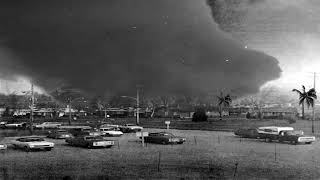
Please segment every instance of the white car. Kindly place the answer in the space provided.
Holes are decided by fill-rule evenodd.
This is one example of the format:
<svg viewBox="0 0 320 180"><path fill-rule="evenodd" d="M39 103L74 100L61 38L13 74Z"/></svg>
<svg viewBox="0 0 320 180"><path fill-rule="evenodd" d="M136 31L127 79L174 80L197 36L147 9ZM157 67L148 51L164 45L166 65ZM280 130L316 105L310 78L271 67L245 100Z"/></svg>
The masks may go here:
<svg viewBox="0 0 320 180"><path fill-rule="evenodd" d="M42 137L32 136L34 137L21 137L16 139L12 141L12 144L14 148L19 148L23 149L28 152L34 149L40 149L48 151L52 150L54 147L54 143L45 141Z"/></svg>
<svg viewBox="0 0 320 180"><path fill-rule="evenodd" d="M0 123L0 128L5 128L7 123L8 122L2 121Z"/></svg>
<svg viewBox="0 0 320 180"><path fill-rule="evenodd" d="M123 131L122 133L117 127L103 127L99 129L101 132L103 136L107 136L118 137L122 135L123 135Z"/></svg>
<svg viewBox="0 0 320 180"><path fill-rule="evenodd" d="M125 133L132 132L139 132L143 130L143 127L135 125L136 124L125 124L124 126L120 126L120 130Z"/></svg>
<svg viewBox="0 0 320 180"><path fill-rule="evenodd" d="M7 149L7 145L5 144L0 144L0 150L6 150Z"/></svg>
<svg viewBox="0 0 320 180"><path fill-rule="evenodd" d="M61 123L51 122L45 122L41 124L35 125L35 128L42 129L50 129L59 128L62 124Z"/></svg>
<svg viewBox="0 0 320 180"><path fill-rule="evenodd" d="M15 123L5 124L5 127L8 128L24 128L28 125L27 124L26 122L22 122L20 123Z"/></svg>

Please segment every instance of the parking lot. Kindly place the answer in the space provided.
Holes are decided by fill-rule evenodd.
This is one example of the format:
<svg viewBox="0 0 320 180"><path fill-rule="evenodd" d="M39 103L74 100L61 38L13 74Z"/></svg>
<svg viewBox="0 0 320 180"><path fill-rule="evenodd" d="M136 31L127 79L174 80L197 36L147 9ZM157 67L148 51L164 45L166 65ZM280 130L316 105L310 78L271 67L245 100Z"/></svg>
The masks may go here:
<svg viewBox="0 0 320 180"><path fill-rule="evenodd" d="M181 145L170 145L148 144L143 148L139 140L134 133L125 134L117 138L107 138L116 140L115 146L109 149L88 149L69 146L62 140L45 139L56 144L55 148L49 152L42 151L36 152L25 152L21 150L14 150L9 145L8 149L0 154L0 179L60 179L68 177L72 179L179 179L273 179L317 179L320 175L319 171L320 153L319 141L309 145L293 145L285 143L267 143L259 140L239 138L235 136L230 132L199 131L193 130L168 130L176 135L186 137L187 141ZM9 143L12 138L6 137L1 142ZM149 132L164 131L159 129L145 129Z"/></svg>

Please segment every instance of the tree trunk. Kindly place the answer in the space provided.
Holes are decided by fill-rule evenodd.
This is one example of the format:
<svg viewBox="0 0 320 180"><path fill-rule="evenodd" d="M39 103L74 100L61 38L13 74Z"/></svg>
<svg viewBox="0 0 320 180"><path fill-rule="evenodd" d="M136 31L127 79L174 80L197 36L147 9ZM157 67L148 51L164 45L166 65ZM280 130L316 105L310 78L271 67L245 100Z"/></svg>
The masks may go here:
<svg viewBox="0 0 320 180"><path fill-rule="evenodd" d="M304 101L302 104L302 119L306 119L304 117Z"/></svg>
<svg viewBox="0 0 320 180"><path fill-rule="evenodd" d="M220 104L219 106L219 114L220 120L222 117L222 108Z"/></svg>

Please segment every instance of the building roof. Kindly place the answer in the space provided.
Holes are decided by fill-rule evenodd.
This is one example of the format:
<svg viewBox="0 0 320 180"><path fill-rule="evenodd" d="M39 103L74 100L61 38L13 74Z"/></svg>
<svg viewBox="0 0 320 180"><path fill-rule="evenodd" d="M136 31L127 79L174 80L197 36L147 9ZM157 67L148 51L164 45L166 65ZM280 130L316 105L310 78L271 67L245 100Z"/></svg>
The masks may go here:
<svg viewBox="0 0 320 180"><path fill-rule="evenodd" d="M283 113L296 113L298 112L296 108L292 107L285 107L287 108L281 107L283 108L262 108L262 112L268 112Z"/></svg>

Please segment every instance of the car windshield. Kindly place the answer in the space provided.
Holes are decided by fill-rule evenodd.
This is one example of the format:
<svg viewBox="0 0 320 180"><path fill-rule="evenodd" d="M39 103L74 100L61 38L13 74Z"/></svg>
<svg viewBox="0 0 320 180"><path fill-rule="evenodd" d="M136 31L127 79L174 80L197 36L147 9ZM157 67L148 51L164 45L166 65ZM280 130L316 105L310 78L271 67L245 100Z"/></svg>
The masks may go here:
<svg viewBox="0 0 320 180"><path fill-rule="evenodd" d="M175 136L173 134L165 132L157 133L161 136Z"/></svg>
<svg viewBox="0 0 320 180"><path fill-rule="evenodd" d="M42 138L19 138L21 139L17 139L17 141L24 142L35 142L44 141L44 139Z"/></svg>
<svg viewBox="0 0 320 180"><path fill-rule="evenodd" d="M100 136L88 136L90 137L85 137L86 140L102 140L104 139Z"/></svg>
<svg viewBox="0 0 320 180"><path fill-rule="evenodd" d="M69 133L65 130L60 130L56 131L59 133Z"/></svg>
<svg viewBox="0 0 320 180"><path fill-rule="evenodd" d="M116 128L112 127L107 127L100 130L104 131L113 130Z"/></svg>

